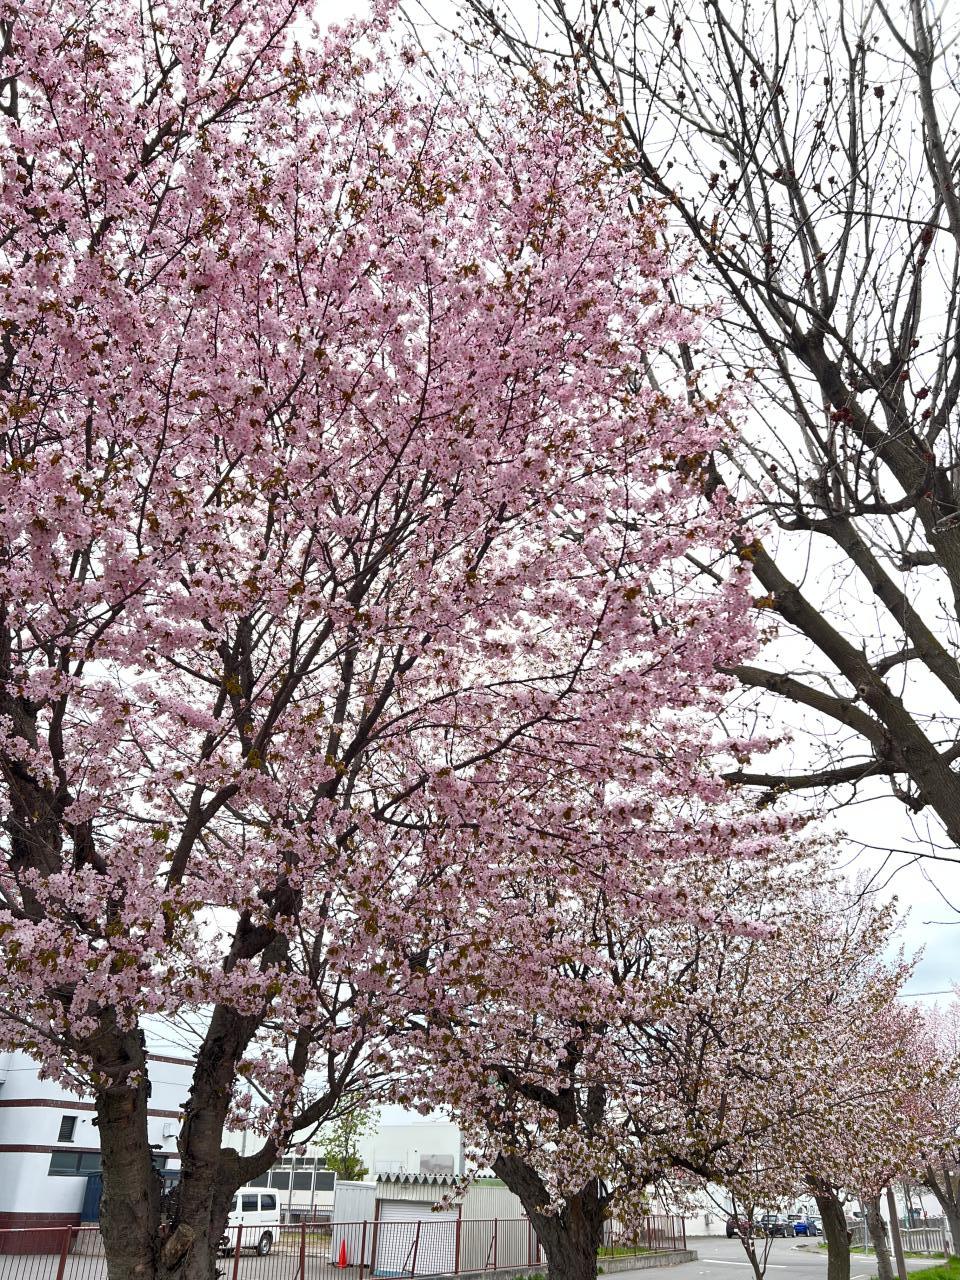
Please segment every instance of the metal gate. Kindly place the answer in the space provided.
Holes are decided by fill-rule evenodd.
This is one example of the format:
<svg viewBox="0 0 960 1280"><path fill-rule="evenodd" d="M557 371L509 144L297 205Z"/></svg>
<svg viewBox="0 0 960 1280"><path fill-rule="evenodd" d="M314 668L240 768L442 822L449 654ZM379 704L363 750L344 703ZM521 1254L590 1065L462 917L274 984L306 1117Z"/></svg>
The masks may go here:
<svg viewBox="0 0 960 1280"><path fill-rule="evenodd" d="M382 1277L444 1274L456 1272L456 1246L458 1210L433 1212L426 1203L414 1201L381 1201L375 1232L373 1274Z"/></svg>

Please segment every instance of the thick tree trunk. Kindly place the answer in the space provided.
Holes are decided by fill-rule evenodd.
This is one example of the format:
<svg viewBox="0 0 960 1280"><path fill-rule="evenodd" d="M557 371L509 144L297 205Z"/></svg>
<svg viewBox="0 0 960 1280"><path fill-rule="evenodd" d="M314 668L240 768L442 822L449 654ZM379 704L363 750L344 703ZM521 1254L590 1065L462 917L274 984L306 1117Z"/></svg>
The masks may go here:
<svg viewBox="0 0 960 1280"><path fill-rule="evenodd" d="M894 1280L894 1271L886 1228L882 1215L879 1195L864 1197L863 1202L867 1227L876 1256L877 1280Z"/></svg>
<svg viewBox="0 0 960 1280"><path fill-rule="evenodd" d="M850 1280L850 1239L846 1223L846 1218L842 1203L832 1188L818 1180L809 1182L821 1217L827 1248L827 1280Z"/></svg>
<svg viewBox="0 0 960 1280"><path fill-rule="evenodd" d="M272 1161L272 1149L263 1148L264 1163L256 1167L247 1159L245 1172L237 1153L222 1147L236 1064L257 1025L256 1019L244 1018L224 1006L214 1008L197 1060L179 1141L182 1170L170 1236L162 1254L158 1280L167 1280L175 1271L177 1280L215 1280L219 1243L224 1233L231 1199L247 1178L264 1172Z"/></svg>
<svg viewBox="0 0 960 1280"><path fill-rule="evenodd" d="M950 1250L954 1256L960 1256L960 1175L951 1171L948 1163L944 1162L939 1168L928 1166L924 1171L923 1182L934 1194L944 1214L950 1237Z"/></svg>
<svg viewBox="0 0 960 1280"><path fill-rule="evenodd" d="M549 1280L597 1280L598 1253L602 1243L606 1197L596 1179L591 1180L577 1193L567 1196L562 1210L555 1214L543 1212L549 1198L545 1187L534 1169L519 1157L499 1155L493 1165L494 1171L521 1200L546 1257Z"/></svg>
<svg viewBox="0 0 960 1280"><path fill-rule="evenodd" d="M160 1185L152 1164L152 1152L148 1142L147 1109L150 1089L146 1074L146 1053L140 1031L111 1035L109 1047L114 1067L124 1073L96 1093L96 1110L101 1149L103 1185L101 1224L109 1280L153 1280L160 1206Z"/></svg>
<svg viewBox="0 0 960 1280"><path fill-rule="evenodd" d="M944 1210L949 1236L949 1248L952 1255L960 1258L960 1212L953 1206Z"/></svg>
<svg viewBox="0 0 960 1280"><path fill-rule="evenodd" d="M184 1168L171 1221L160 1223L160 1178L153 1168L146 1130L146 1087L99 1094L97 1102L103 1157L104 1194L101 1206L101 1225L109 1280L216 1280L219 1243L224 1234L230 1203L241 1181L236 1152L220 1149L218 1140L213 1157Z"/></svg>
<svg viewBox="0 0 960 1280"><path fill-rule="evenodd" d="M153 1165L147 1122L149 1091L146 1051L141 1031L122 1033L104 1016L107 1027L90 1047L105 1070L109 1065L111 1082L96 1091L97 1121L100 1133L103 1175L101 1226L109 1280L216 1280L219 1242L223 1236L231 1199L246 1177L256 1176L272 1163L276 1150L266 1144L256 1159L248 1159L242 1168L239 1153L221 1147L229 1101L231 1060L225 1049L222 1024L230 1025L232 1015L215 1011L211 1021L212 1034L200 1053L179 1142L182 1170L171 1221L161 1224L161 1181Z"/></svg>

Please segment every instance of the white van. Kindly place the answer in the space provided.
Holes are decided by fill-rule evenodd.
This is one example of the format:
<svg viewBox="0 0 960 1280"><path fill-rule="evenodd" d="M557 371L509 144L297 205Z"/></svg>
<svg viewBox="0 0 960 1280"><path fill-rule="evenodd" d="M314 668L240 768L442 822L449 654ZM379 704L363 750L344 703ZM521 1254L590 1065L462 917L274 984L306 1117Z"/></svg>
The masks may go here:
<svg viewBox="0 0 960 1280"><path fill-rule="evenodd" d="M277 1193L253 1187L244 1187L237 1192L229 1211L226 1231L220 1242L221 1252L231 1252L236 1248L238 1231L242 1228L241 1248L254 1248L261 1257L270 1253L274 1241L279 1237L280 1213Z"/></svg>

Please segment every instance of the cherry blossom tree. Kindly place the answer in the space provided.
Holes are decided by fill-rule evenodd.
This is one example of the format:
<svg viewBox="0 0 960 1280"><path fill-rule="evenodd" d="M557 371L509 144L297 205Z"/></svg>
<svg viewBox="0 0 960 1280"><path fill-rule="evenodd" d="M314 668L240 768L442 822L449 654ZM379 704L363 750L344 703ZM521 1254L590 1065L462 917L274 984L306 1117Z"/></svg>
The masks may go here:
<svg viewBox="0 0 960 1280"><path fill-rule="evenodd" d="M591 1280L604 1219L615 1218L628 1228L644 1210L644 1190L657 1181L685 1190L696 1179L722 1184L739 1204L768 1207L804 1192L813 1193L827 1225L831 1276L850 1275L843 1196L887 1177L891 1160L909 1168L902 1116L912 1083L909 1056L895 1047L908 1036L893 999L909 969L883 959L896 918L828 875L825 861L796 865L798 851L781 834L777 854L768 849L774 829L760 816L731 812L725 821L692 819L699 858L676 861L667 877L654 859L642 859L626 881L616 869L592 895L574 900L515 876L516 892L530 904L528 930L507 941L500 926L480 953L442 971L446 1006L437 995L431 1003L438 1014L427 1036L429 1070L442 1061L444 1097L529 1213L554 1273ZM531 992L525 947L535 947L549 966L548 982ZM763 1276L763 1255L744 1239L756 1277ZM545 939L531 927L534 918L550 922ZM676 840L671 830L649 837Z"/></svg>
<svg viewBox="0 0 960 1280"><path fill-rule="evenodd" d="M409 1047L424 1054L422 1089L430 1101L440 1101L433 1075L442 1064L442 1096L496 1172L521 1199L544 1248L551 1273L591 1280L605 1220L614 1219L628 1232L643 1214L648 1186L667 1179L687 1188L697 1176L722 1181L745 1203L772 1203L804 1180L798 1124L811 1103L799 1082L824 1071L830 1050L796 1009L821 992L823 963L836 962L838 983L854 952L887 939L888 912L854 926L825 920L826 894L810 894L797 879L799 848L784 818L735 810L699 812L688 801L684 839L697 857L678 857L676 819L648 821L645 839L661 847L660 855L612 865L590 894L571 895L518 873L510 878L513 891L526 905L527 929L506 940L499 921L478 955L454 956L441 968L445 999L435 992L423 1044ZM528 980L534 947L548 973L533 991ZM800 865L814 880L827 874L817 859ZM661 797L670 797L671 775L665 769L656 786ZM833 906L841 906L841 885L830 884Z"/></svg>
<svg viewBox="0 0 960 1280"><path fill-rule="evenodd" d="M918 1072L922 1080L919 1101L920 1119L923 1135L923 1154L918 1166L918 1177L935 1195L948 1225L952 1252L960 1257L960 1004L955 999L947 1008L930 1010L913 1042Z"/></svg>
<svg viewBox="0 0 960 1280"><path fill-rule="evenodd" d="M741 570L704 598L693 567L731 538L735 514L721 488L705 495L700 462L729 428L721 411L641 386L635 374L649 354L695 330L665 297L675 266L659 246L658 210L637 204L633 180L612 177L604 132L547 90L536 102L496 76L464 84L460 102L430 89L405 51L391 56L382 17L320 37L306 8L280 0L153 4L29 0L0 7L2 272L0 395L0 760L4 805L0 891L0 965L8 992L0 1034L94 1097L105 1175L102 1226L111 1280L208 1279L232 1194L391 1064L400 1034L450 954L472 957L487 936L527 940L516 956L527 993L549 1002L552 983L531 937L551 938L553 907L513 892L513 873L581 903L624 888L645 867L643 922L699 911L672 870L737 834L704 816L721 797L702 711L715 712L727 686L715 668L743 661L753 643ZM143 1029L158 1015L202 1025L178 1143L183 1171L170 1222L163 1226L147 1128L151 1073ZM745 819L736 852L759 857L770 827ZM227 1123L259 1132L261 1143L243 1156L222 1144Z"/></svg>
<svg viewBox="0 0 960 1280"><path fill-rule="evenodd" d="M749 1104L759 1118L732 1115L734 1141L721 1154L715 1176L758 1203L779 1201L805 1191L816 1199L828 1246L828 1273L832 1280L847 1280L850 1268L845 1202L857 1198L863 1203L877 1248L878 1269L889 1278L890 1261L880 1213L882 1188L915 1167L921 1147L916 1096L922 1080L911 1046L917 1029L917 1015L897 999L912 965L889 957L897 923L892 905L878 907L855 891L844 895L841 886L829 886L826 894L818 891L806 914L794 919L789 934L794 994L782 1003L774 1000L765 1020L756 1022L757 1041L777 1067L764 1081L754 1073Z"/></svg>

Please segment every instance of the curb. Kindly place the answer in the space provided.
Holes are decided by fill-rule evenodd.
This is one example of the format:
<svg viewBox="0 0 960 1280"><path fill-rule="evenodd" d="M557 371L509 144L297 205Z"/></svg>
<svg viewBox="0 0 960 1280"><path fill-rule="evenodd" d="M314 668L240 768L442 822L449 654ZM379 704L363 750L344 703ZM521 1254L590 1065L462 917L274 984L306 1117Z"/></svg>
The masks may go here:
<svg viewBox="0 0 960 1280"><path fill-rule="evenodd" d="M695 1250L687 1249L617 1258L601 1259L598 1266L598 1276L678 1265L687 1262L697 1261L698 1255ZM545 1265L503 1267L488 1270L459 1272L448 1280L522 1280L533 1275L548 1277L549 1273ZM434 1277L433 1280L445 1280L445 1277Z"/></svg>
<svg viewBox="0 0 960 1280"><path fill-rule="evenodd" d="M598 1266L598 1275L611 1274L615 1273L672 1266L699 1260L696 1250L686 1249L636 1256L601 1260Z"/></svg>

